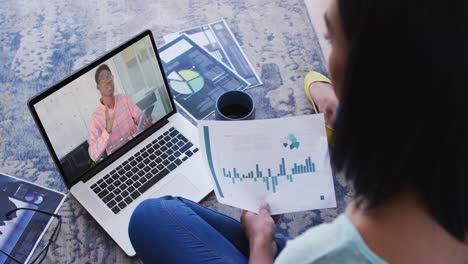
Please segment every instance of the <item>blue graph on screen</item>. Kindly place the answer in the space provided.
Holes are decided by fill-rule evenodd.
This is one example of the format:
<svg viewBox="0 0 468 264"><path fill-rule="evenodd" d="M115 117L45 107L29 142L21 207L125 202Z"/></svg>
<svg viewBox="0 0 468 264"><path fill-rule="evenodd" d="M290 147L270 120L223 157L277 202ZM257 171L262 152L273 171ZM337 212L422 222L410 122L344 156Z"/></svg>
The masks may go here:
<svg viewBox="0 0 468 264"><path fill-rule="evenodd" d="M233 184L244 181L263 182L267 191L271 191L276 194L278 183L278 177L285 177L289 182L293 183L293 176L303 174L316 173L315 163L313 163L310 156L305 158L303 164L299 164L295 163L287 169L286 166L285 158L282 158L278 165L278 169L276 173L270 168L261 169L259 164L256 164L255 168L247 172L241 173L238 169L234 168L231 169L223 168L223 176L226 178L230 178ZM216 175L212 159L210 142L209 139L209 128L204 125L204 132L205 146L208 164L217 189L220 196L224 197L223 193Z"/></svg>

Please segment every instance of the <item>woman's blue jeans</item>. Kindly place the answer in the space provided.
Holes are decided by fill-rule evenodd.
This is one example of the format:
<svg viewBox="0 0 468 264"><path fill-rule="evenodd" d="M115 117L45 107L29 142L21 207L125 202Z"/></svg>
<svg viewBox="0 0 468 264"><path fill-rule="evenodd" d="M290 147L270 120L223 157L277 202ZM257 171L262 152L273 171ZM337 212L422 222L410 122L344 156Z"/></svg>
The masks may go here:
<svg viewBox="0 0 468 264"><path fill-rule="evenodd" d="M129 226L129 236L138 257L145 263L247 263L249 254L249 244L240 222L230 217L207 208L184 198L166 196L160 198L145 200L136 208L131 218ZM278 248L278 253L283 249L286 243L286 239L279 236L275 238Z"/></svg>

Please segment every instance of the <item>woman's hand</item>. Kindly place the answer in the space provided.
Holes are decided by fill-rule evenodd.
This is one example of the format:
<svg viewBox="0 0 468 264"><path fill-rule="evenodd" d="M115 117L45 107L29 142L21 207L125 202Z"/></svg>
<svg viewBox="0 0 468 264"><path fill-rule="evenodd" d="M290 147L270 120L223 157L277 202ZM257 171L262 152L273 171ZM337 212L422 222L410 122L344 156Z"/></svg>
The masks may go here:
<svg viewBox="0 0 468 264"><path fill-rule="evenodd" d="M263 203L260 207L258 215L251 212L243 211L241 217L241 222L244 228L244 231L249 241L250 252L249 263L272 263L277 251L277 246L274 238L276 227L275 221L270 214L270 209L268 203Z"/></svg>
<svg viewBox="0 0 468 264"><path fill-rule="evenodd" d="M336 112L339 102L333 88L330 84L321 82L313 82L309 87L310 94L314 101L320 113L324 113L325 122L328 127L333 128L335 123L336 117Z"/></svg>

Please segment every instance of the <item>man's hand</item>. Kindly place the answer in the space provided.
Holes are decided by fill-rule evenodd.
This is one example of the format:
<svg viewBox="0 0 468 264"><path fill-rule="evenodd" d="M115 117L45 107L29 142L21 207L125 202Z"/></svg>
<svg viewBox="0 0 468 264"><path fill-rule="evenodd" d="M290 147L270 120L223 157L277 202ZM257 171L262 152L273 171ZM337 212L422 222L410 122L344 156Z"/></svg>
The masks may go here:
<svg viewBox="0 0 468 264"><path fill-rule="evenodd" d="M147 118L146 119L143 125L143 129L145 129L149 128L152 124L152 117L150 116Z"/></svg>
<svg viewBox="0 0 468 264"><path fill-rule="evenodd" d="M277 250L277 246L274 237L276 228L275 221L270 214L270 209L268 203L263 203L260 207L259 214L243 211L241 217L241 222L244 228L244 231L249 241L250 251L249 263L272 263Z"/></svg>
<svg viewBox="0 0 468 264"><path fill-rule="evenodd" d="M106 131L109 133L113 132L112 131L113 125L115 118L116 113L114 112L112 116L110 116L109 111L109 109L107 105L106 105L105 109L106 127Z"/></svg>

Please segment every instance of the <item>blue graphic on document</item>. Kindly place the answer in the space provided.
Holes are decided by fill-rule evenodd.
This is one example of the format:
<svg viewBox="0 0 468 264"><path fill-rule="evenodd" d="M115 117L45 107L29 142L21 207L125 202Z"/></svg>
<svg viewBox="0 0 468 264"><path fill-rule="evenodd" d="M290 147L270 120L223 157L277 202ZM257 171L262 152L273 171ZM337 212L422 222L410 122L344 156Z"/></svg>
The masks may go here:
<svg viewBox="0 0 468 264"><path fill-rule="evenodd" d="M204 87L205 83L203 77L196 71L192 69L187 70L173 71L168 75L169 83L173 89L177 92L181 94L190 95L188 94L193 94L199 91Z"/></svg>
<svg viewBox="0 0 468 264"><path fill-rule="evenodd" d="M253 180L254 182L261 181L265 182L265 187L267 191L271 191L274 193L276 193L278 185L278 178L283 177L292 184L293 180L293 177L302 174L310 174L316 172L315 163L313 163L310 156L305 159L303 164L294 163L294 165L290 165L288 170L286 166L285 158L281 158L281 161L278 166L279 170L276 174L269 168L261 169L259 164L255 164L255 169L250 171L246 173L242 173L235 167L230 170L226 168L223 168L223 176L232 180L232 184L236 184L236 181L240 182L244 181Z"/></svg>
<svg viewBox="0 0 468 264"><path fill-rule="evenodd" d="M277 192L278 184L278 178L283 178L293 184L293 176L303 175L311 177L317 172L316 167L310 156L309 156L299 163L287 164L284 156L279 163L276 172L271 168L264 167L257 163L254 168L246 172L242 172L237 168L222 168L224 178L229 178L233 185L239 182L263 182L267 191ZM210 134L209 127L204 126L203 133L204 133L206 156L211 174L215 183L215 186L220 196L224 198L224 195L219 178L215 171L215 167L213 163L210 140ZM299 148L299 144L294 136L294 140L291 140L295 148Z"/></svg>
<svg viewBox="0 0 468 264"><path fill-rule="evenodd" d="M297 139L293 134L289 134L286 139L286 142L283 143L283 145L285 148L289 147L289 149L298 149L300 145L300 141L299 143Z"/></svg>

